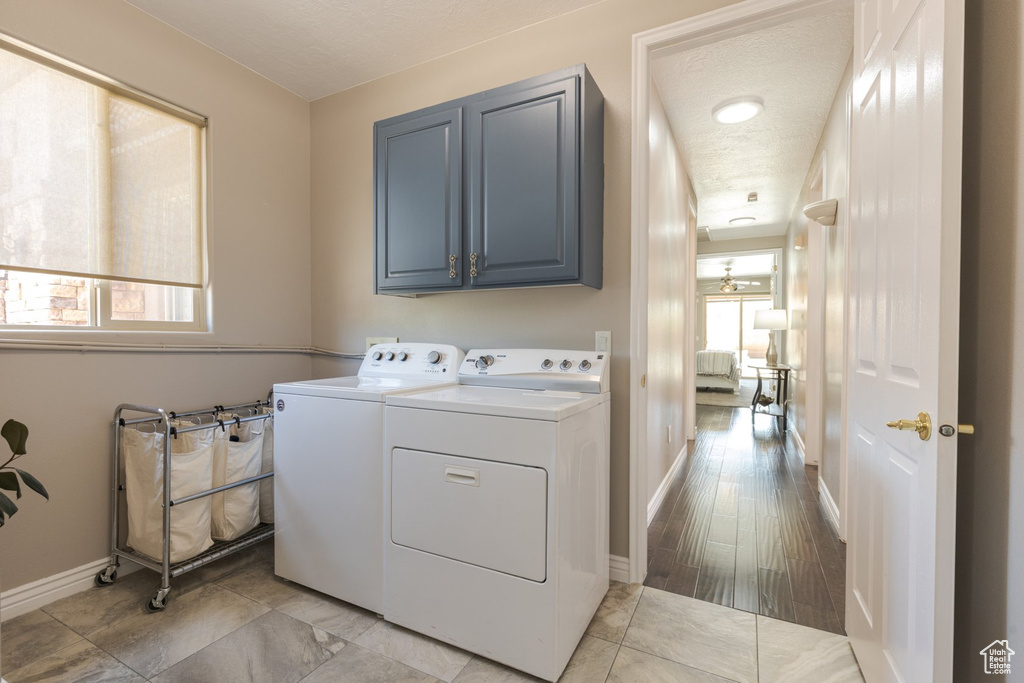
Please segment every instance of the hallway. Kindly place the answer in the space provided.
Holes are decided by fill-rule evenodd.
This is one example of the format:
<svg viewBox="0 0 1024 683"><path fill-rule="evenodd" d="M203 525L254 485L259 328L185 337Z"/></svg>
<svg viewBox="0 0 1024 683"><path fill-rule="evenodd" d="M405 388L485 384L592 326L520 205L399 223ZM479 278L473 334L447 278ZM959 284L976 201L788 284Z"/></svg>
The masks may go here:
<svg viewBox="0 0 1024 683"><path fill-rule="evenodd" d="M844 635L845 545L832 532L818 507L817 468L804 466L795 448L784 441L770 417L757 416L755 428L751 430L749 409L697 405L697 438L687 461L678 473L648 529L648 575L644 585L758 614Z"/></svg>

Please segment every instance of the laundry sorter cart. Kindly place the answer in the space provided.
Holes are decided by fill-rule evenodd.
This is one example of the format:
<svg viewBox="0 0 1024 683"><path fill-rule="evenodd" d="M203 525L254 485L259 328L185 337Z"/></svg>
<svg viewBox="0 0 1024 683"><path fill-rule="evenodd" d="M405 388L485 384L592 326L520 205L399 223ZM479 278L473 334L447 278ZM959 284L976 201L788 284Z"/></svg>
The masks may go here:
<svg viewBox="0 0 1024 683"><path fill-rule="evenodd" d="M181 558L182 548L173 549L172 538L180 542L182 533L195 531L182 526L196 526L196 519L210 524L210 514L194 516L195 503L189 510L191 517L171 519L174 508L184 514L186 504L220 494L221 499L260 488L260 482L274 476L273 471L263 471L215 486L212 478L185 476L179 462L183 458L179 446L194 449L186 456L212 473L212 464L198 462L196 458L213 457L213 430L258 433L261 446L273 418L270 400L232 406L221 406L185 412L167 411L161 408L130 404L120 404L114 413L111 512L111 563L95 576L97 586L106 586L115 582L121 558L129 560L161 574L159 589L146 603L147 611L156 612L166 607L172 579L272 537L275 525L260 521L257 511L255 525L229 540L212 541L208 525L204 544L179 543L189 555ZM126 429L145 430L149 437L149 481L131 476L135 470L125 452L135 434L126 434ZM132 522L133 512L149 536L133 535ZM147 517L139 517L139 493L146 495ZM189 488L185 491L171 479L176 467L179 471L178 480L187 480ZM122 504L127 510L128 525L122 523ZM260 467L266 470L266 454L261 454ZM225 493L243 486L251 488ZM142 553L133 543L148 550ZM230 442L240 441L233 435ZM139 480L151 486L138 485ZM196 485L206 481L205 487Z"/></svg>

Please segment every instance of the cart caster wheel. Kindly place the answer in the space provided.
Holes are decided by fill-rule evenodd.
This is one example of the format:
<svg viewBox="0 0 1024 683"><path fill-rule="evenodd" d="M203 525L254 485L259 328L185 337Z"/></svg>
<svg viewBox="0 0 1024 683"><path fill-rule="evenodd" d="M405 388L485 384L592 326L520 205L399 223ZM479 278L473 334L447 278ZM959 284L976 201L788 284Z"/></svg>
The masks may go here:
<svg viewBox="0 0 1024 683"><path fill-rule="evenodd" d="M95 578L95 586L102 587L108 586L114 583L117 577L117 567L109 566L97 574Z"/></svg>
<svg viewBox="0 0 1024 683"><path fill-rule="evenodd" d="M146 602L146 608L148 612L153 613L163 611L167 605L167 599L165 595L164 597L153 597Z"/></svg>

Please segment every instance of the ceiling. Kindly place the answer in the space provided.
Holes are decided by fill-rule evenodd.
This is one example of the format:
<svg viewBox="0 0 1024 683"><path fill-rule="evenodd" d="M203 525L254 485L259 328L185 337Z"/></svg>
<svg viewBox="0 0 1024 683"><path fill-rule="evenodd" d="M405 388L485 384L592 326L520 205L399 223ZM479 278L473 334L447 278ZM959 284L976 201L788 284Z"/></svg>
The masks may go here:
<svg viewBox="0 0 1024 683"><path fill-rule="evenodd" d="M828 13L810 16L655 59L651 70L697 195L698 225L708 226L712 241L785 234L839 83L852 50L853 26L852 8L834 9ZM724 100L751 95L764 99L764 112L748 122L729 125L720 124L711 117L712 109ZM758 222L745 226L729 226L729 219L752 215ZM756 203L746 201L749 192L758 192Z"/></svg>
<svg viewBox="0 0 1024 683"><path fill-rule="evenodd" d="M740 256L699 256L697 260L697 279L713 279L718 280L724 276L726 267L732 267L731 274L735 277L743 279L759 276L765 280L769 279L777 257L771 253L763 253Z"/></svg>
<svg viewBox="0 0 1024 683"><path fill-rule="evenodd" d="M192 0L127 0L129 3L308 100L314 100L516 30L599 2L601 0L503 0L499 2L481 2L477 0L436 0L410 2L405 0Z"/></svg>

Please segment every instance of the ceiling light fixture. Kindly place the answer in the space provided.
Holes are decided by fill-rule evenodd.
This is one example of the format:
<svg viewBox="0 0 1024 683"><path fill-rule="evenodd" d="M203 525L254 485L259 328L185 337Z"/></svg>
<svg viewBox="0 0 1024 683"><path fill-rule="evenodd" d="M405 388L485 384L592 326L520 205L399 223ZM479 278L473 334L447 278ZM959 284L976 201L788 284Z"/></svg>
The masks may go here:
<svg viewBox="0 0 1024 683"><path fill-rule="evenodd" d="M712 117L721 124L733 124L748 121L764 111L764 104L761 98L749 96L745 96L722 101L712 111Z"/></svg>
<svg viewBox="0 0 1024 683"><path fill-rule="evenodd" d="M750 216L743 217L738 217L730 220L728 224L736 226L747 225L755 223L758 220L754 217Z"/></svg>

